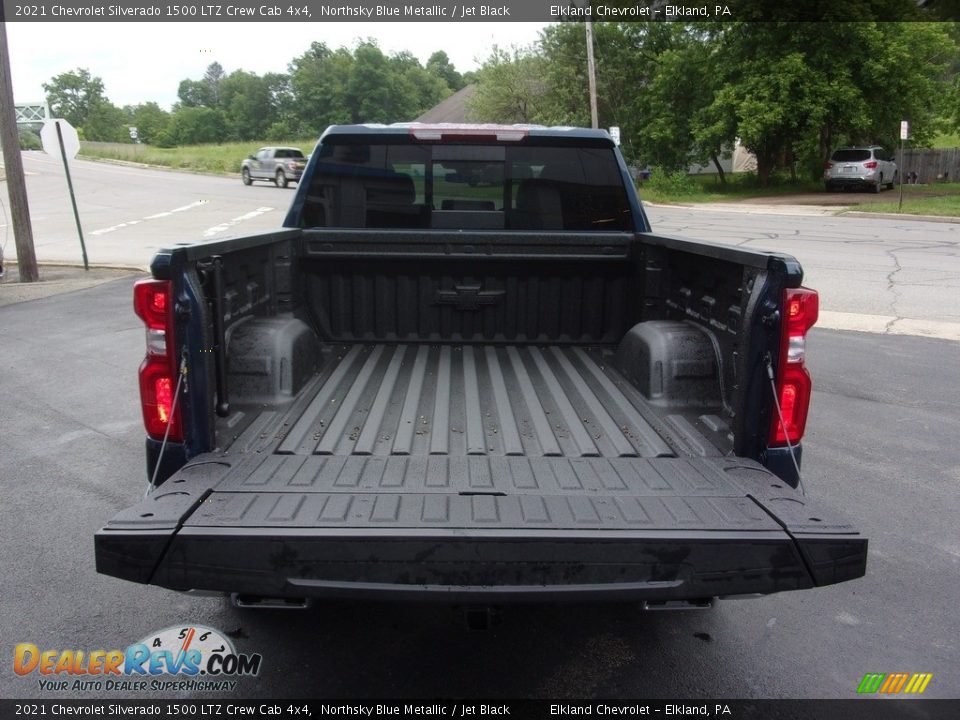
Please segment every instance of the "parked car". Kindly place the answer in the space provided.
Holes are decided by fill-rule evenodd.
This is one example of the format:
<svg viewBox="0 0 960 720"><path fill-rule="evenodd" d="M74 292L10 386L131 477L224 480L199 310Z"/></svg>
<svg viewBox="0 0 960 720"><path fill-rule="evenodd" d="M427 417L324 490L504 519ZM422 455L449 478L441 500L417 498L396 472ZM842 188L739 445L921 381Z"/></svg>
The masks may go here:
<svg viewBox="0 0 960 720"><path fill-rule="evenodd" d="M870 146L868 147L850 147L837 149L824 166L824 180L827 191L851 187L867 189L879 193L885 184L891 189L899 180L898 170L893 155L880 146Z"/></svg>
<svg viewBox="0 0 960 720"><path fill-rule="evenodd" d="M293 147L263 147L243 161L241 169L242 182L246 185L251 185L254 180L271 180L279 187L284 188L291 182L299 182L306 164L306 158L301 149Z"/></svg>

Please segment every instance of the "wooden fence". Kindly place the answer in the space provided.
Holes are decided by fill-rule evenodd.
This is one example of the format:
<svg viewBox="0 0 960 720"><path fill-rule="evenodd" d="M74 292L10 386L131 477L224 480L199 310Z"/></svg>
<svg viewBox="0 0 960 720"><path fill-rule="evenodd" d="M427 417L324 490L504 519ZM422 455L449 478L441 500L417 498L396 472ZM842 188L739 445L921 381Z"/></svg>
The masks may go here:
<svg viewBox="0 0 960 720"><path fill-rule="evenodd" d="M954 182L960 182L960 148L946 149L906 149L901 153L899 147L896 151L896 160L898 168L906 183L909 172L917 172L919 183Z"/></svg>

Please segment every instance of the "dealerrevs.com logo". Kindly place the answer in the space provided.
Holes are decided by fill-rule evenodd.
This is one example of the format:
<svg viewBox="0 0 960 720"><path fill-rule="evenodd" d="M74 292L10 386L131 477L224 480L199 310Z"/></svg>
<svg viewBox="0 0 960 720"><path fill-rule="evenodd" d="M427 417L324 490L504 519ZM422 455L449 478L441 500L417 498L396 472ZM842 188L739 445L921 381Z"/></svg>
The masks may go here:
<svg viewBox="0 0 960 720"><path fill-rule="evenodd" d="M41 649L33 643L20 643L14 649L14 672L21 676L37 675L40 689L46 691L194 691L201 690L231 691L237 687L238 677L255 676L260 672L262 655L237 653L231 641L218 630L200 625L170 627L152 634L122 650L81 650Z"/></svg>

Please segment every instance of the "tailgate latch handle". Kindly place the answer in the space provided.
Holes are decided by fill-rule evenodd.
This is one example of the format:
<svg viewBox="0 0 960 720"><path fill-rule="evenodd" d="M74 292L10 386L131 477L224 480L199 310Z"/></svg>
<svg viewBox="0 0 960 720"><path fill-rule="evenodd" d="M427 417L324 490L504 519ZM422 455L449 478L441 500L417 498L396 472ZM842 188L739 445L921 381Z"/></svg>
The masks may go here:
<svg viewBox="0 0 960 720"><path fill-rule="evenodd" d="M484 307L494 305L502 301L506 295L505 290L482 290L480 284L467 285L455 285L454 290L437 290L434 304L453 306L456 310L467 311L477 311Z"/></svg>

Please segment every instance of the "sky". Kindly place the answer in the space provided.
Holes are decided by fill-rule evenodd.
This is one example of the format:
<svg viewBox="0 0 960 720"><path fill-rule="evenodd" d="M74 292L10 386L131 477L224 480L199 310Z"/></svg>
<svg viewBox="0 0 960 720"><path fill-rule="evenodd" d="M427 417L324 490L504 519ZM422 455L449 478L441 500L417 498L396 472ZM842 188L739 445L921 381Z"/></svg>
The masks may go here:
<svg viewBox="0 0 960 720"><path fill-rule="evenodd" d="M286 72L288 61L304 52L314 40L324 42L332 48L355 45L358 39L373 38L386 54L409 49L423 64L435 50L444 50L460 73L477 68L495 44L504 47L533 44L544 24L511 22L473 23L404 22L318 23L120 23L40 23L18 22L7 24L15 103L36 102L44 98L42 84L58 74L81 67L103 79L106 96L117 106L153 101L168 109L177 99L177 87L184 78L200 79L209 63L219 62L228 73L240 68L257 73Z"/></svg>

